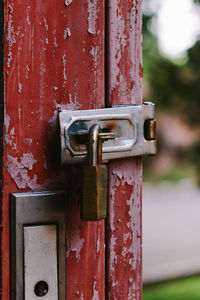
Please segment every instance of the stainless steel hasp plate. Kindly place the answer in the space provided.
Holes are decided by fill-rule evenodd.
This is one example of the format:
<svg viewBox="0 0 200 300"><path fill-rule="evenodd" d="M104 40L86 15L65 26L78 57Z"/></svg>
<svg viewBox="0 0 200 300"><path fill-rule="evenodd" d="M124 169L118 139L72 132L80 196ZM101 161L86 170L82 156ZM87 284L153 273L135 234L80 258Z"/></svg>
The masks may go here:
<svg viewBox="0 0 200 300"><path fill-rule="evenodd" d="M150 102L147 102L141 105L124 105L114 106L111 108L77 111L61 110L59 113L61 160L61 164L70 164L86 162L88 153L87 148L88 132L93 124L97 124L100 126L102 133L112 133L115 137L107 140L103 143L102 154L102 159L104 163L111 159L143 155L148 154L155 154L156 150L154 104Z"/></svg>
<svg viewBox="0 0 200 300"><path fill-rule="evenodd" d="M11 216L11 278L11 300L37 300L41 297L47 300L65 300L66 277L65 258L65 195L61 192L56 193L47 191L34 193L33 192L12 194L10 198Z"/></svg>

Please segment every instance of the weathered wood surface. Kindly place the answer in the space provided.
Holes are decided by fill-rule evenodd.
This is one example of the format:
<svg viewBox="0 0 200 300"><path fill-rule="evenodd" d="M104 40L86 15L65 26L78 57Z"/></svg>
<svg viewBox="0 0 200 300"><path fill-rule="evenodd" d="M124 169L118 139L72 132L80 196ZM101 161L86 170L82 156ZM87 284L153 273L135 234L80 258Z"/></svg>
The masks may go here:
<svg viewBox="0 0 200 300"><path fill-rule="evenodd" d="M142 282L141 273L141 159L127 159L110 163L109 212L107 227L106 276L105 275L104 222L80 222L79 199L81 168L59 169L56 157L58 151L56 135L56 126L57 108L75 109L98 108L104 107L104 52L104 1L96 0L79 1L71 0L36 1L6 0L4 5L5 17L5 47L4 70L5 100L3 191L3 208L2 212L3 244L2 249L3 273L2 300L8 300L10 293L9 280L11 275L9 271L9 193L41 190L67 189L67 249L66 253L67 265L67 299L105 299L105 282L107 290L106 299L141 299ZM141 83L142 79L141 52L141 1L133 0L106 1L107 9L107 68L106 72L108 94L107 101L108 105L113 104L141 103Z"/></svg>
<svg viewBox="0 0 200 300"><path fill-rule="evenodd" d="M141 209L142 169L141 158L130 158L110 163L109 197L108 201L109 207L109 216L107 224L107 280L108 285L107 294L107 299L112 300L125 300L142 299L142 263L141 256L142 252L141 243ZM142 55L141 51L142 47L142 1L132 0L127 0L115 1L109 0L107 2L108 52L107 62L109 62L108 71L108 104L139 104L142 100Z"/></svg>
<svg viewBox="0 0 200 300"><path fill-rule="evenodd" d="M3 245L2 249L3 263L3 300L8 300L10 295L9 278L13 275L9 273L9 194L15 192L62 189L66 189L68 193L67 202L67 249L66 253L67 265L67 299L104 299L105 289L105 277L104 222L80 222L79 211L79 168L59 169L57 161L58 143L56 139L56 128L57 108L76 109L100 108L104 106L104 1L92 0L85 1L65 0L40 1L6 0L4 9L5 13L5 48L4 71L5 95L5 108L3 174L4 178L3 187Z"/></svg>

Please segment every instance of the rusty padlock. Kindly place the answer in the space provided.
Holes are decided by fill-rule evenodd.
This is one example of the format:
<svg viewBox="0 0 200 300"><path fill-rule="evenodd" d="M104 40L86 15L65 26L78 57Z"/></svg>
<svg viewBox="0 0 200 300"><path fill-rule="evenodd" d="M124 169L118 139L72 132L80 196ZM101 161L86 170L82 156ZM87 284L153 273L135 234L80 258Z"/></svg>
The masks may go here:
<svg viewBox="0 0 200 300"><path fill-rule="evenodd" d="M109 139L115 139L115 133L107 133L102 131L99 125L95 124L90 127L88 138L88 165L84 165L83 178L83 190L81 208L81 219L87 221L93 221L102 219L106 218L107 204L107 184L108 176L107 165L102 164L102 146L103 142Z"/></svg>

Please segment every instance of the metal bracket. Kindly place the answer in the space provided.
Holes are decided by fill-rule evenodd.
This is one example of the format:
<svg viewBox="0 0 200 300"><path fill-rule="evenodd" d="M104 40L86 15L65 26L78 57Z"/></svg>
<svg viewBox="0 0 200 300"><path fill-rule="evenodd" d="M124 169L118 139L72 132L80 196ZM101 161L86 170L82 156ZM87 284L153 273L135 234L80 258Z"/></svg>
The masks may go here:
<svg viewBox="0 0 200 300"><path fill-rule="evenodd" d="M59 113L60 137L61 157L61 164L70 164L83 163L87 162L88 156L87 144L89 130L93 124L98 124L105 135L111 134L112 138L105 141L102 148L102 162L104 163L112 159L144 155L150 154L152 155L156 153L156 139L155 135L156 131L156 125L154 108L154 104L150 102L147 102L141 105L116 105L111 108L101 109L72 111L68 110L61 110Z"/></svg>
<svg viewBox="0 0 200 300"><path fill-rule="evenodd" d="M49 292L44 298L50 300L62 300L66 299L66 274L65 253L66 249L65 232L65 194L62 192L43 191L45 192L32 192L11 194L10 204L11 210L11 272L11 300L27 300L38 299L34 289L38 284L43 282L48 284ZM48 247L52 245L50 249Z"/></svg>

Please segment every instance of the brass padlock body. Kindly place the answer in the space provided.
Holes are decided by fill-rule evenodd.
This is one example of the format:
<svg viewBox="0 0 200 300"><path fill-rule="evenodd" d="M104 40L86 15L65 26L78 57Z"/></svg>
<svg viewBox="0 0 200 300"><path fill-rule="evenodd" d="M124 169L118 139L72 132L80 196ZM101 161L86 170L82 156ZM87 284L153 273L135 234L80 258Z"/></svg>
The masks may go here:
<svg viewBox="0 0 200 300"><path fill-rule="evenodd" d="M98 220L106 218L107 198L107 182L108 174L106 165L100 165L94 166L84 165L83 184L83 191L81 207L81 219L87 221L91 221Z"/></svg>

